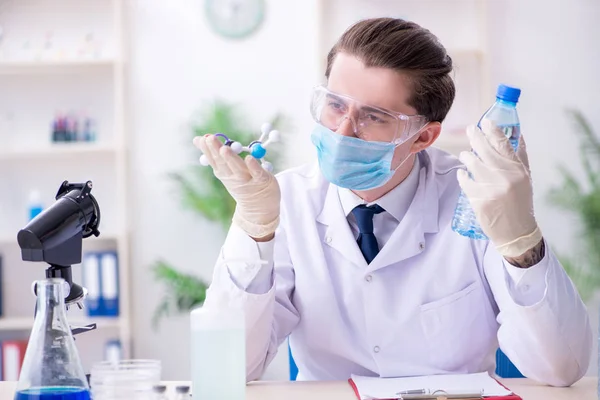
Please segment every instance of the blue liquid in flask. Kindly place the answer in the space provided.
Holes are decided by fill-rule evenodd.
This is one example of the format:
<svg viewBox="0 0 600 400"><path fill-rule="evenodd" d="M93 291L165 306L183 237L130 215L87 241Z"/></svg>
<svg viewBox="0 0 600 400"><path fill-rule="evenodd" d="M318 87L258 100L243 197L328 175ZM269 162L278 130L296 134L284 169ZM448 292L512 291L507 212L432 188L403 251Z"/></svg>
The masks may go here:
<svg viewBox="0 0 600 400"><path fill-rule="evenodd" d="M90 400L90 391L79 387L47 387L45 388L32 388L20 391L16 393L15 400Z"/></svg>

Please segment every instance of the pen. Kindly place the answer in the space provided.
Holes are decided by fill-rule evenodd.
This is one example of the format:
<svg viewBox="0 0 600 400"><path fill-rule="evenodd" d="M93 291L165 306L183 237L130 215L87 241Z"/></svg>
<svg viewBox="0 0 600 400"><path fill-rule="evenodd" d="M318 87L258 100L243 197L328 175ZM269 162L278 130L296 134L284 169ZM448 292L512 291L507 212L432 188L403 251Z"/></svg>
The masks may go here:
<svg viewBox="0 0 600 400"><path fill-rule="evenodd" d="M411 390L404 390L396 393L396 396L398 396L403 400L417 400L438 399L442 398L447 399L482 399L482 392L474 392L466 390L456 390L448 391L439 390L432 392L426 389L413 389Z"/></svg>
<svg viewBox="0 0 600 400"><path fill-rule="evenodd" d="M463 400L472 399L481 399L483 398L481 393L457 392L449 393L438 391L433 393L415 394L409 394L399 395L401 400L422 400L459 399Z"/></svg>
<svg viewBox="0 0 600 400"><path fill-rule="evenodd" d="M400 395L417 394L424 394L428 393L428 391L424 389L414 389L410 390L404 390L396 393L396 395Z"/></svg>
<svg viewBox="0 0 600 400"><path fill-rule="evenodd" d="M399 400L437 400L458 399L462 400L473 399L482 399L483 397L479 394L472 393L454 394L448 394L441 393L437 394L414 394L400 395Z"/></svg>

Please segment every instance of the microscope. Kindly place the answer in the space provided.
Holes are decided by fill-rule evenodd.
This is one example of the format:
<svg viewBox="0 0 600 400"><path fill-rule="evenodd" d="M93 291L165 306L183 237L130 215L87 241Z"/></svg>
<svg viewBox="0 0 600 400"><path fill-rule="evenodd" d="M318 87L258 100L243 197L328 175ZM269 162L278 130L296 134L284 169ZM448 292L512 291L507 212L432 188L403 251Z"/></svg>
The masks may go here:
<svg viewBox="0 0 600 400"><path fill-rule="evenodd" d="M88 181L84 183L71 183L64 181L61 185L55 197L56 202L51 206L40 213L18 232L17 240L21 250L22 261L44 262L49 265L45 273L46 278L63 278L69 287L68 296L64 299L67 310L75 304L81 310L87 293L85 288L73 282L71 266L82 262L82 239L92 236L99 236L100 211L97 201L91 194L92 182ZM96 329L96 324L91 324L83 327L71 328L73 335ZM33 292L38 295L34 283Z"/></svg>

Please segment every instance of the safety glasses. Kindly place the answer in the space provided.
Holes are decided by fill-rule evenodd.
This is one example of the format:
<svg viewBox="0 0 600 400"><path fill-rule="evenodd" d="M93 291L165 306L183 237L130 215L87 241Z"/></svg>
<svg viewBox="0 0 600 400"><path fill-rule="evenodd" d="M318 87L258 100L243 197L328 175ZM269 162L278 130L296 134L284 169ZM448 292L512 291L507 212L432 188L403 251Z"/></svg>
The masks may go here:
<svg viewBox="0 0 600 400"><path fill-rule="evenodd" d="M426 125L427 119L421 115L414 115L410 116L363 103L351 97L335 93L321 85L313 89L311 105L311 113L315 121L336 132L346 120L350 123L355 136L366 141L374 141L401 144Z"/></svg>

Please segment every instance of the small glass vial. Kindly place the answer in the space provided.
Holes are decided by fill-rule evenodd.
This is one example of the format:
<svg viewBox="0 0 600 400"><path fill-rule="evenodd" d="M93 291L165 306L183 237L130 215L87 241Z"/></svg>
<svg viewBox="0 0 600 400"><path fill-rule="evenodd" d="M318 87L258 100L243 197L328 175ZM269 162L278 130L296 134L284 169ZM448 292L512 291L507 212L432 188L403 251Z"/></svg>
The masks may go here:
<svg viewBox="0 0 600 400"><path fill-rule="evenodd" d="M153 388L153 392L154 394L153 399L156 400L168 400L168 396L166 394L166 386L164 385L155 385Z"/></svg>
<svg viewBox="0 0 600 400"><path fill-rule="evenodd" d="M190 388L189 386L185 386L181 385L176 387L176 392L175 399L173 400L190 400L191 396L189 392Z"/></svg>

